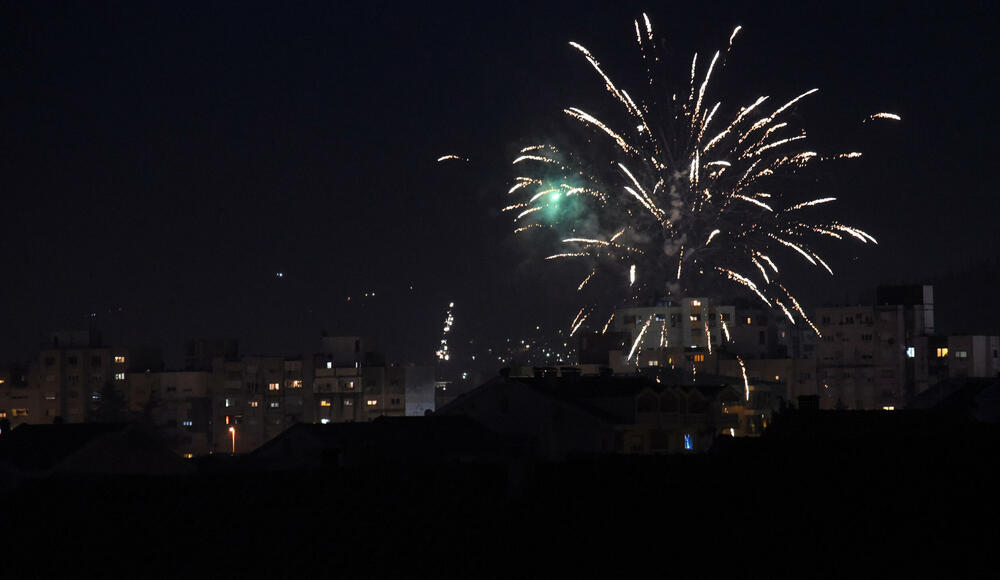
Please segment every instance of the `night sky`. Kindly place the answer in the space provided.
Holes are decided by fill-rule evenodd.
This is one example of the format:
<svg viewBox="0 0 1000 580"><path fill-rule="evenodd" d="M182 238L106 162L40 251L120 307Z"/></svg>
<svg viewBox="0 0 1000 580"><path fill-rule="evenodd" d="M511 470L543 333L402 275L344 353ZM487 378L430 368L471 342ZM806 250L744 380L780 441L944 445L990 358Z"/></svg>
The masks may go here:
<svg viewBox="0 0 1000 580"><path fill-rule="evenodd" d="M237 336L244 351L279 354L317 350L319 333L375 335L393 361L430 362L449 300L456 301L455 342L523 336L528 328L564 326L579 307L572 295L577 280L538 260L549 248L532 248L512 238L510 216L498 214L514 174L509 163L519 147L577 127L559 112L568 105L601 110L609 104L601 83L568 41L584 43L627 89L642 81L631 21L645 9L676 63L682 87L691 53L723 48L734 25L744 26L716 95L728 103L750 103L759 93L786 100L814 86L821 92L794 113L818 151L864 151L861 162L838 167L835 215L876 235L879 247L846 244L828 253L835 280L818 270L795 283L806 304L869 300L877 283L952 279L961 291L938 289L942 312L995 308L998 197L995 32L997 12L989 1L948 7L919 3L753 2L612 2L459 4L370 2L281 5L245 3L103 3L6 5L0 18L0 56L3 72L0 168L0 361L27 357L51 328L86 328L92 319L111 342L163 345L174 360L184 338L198 336ZM996 313L953 320L957 330L1000 332ZM902 123L860 123L878 110L900 113ZM435 163L448 152L467 156L469 163Z"/></svg>

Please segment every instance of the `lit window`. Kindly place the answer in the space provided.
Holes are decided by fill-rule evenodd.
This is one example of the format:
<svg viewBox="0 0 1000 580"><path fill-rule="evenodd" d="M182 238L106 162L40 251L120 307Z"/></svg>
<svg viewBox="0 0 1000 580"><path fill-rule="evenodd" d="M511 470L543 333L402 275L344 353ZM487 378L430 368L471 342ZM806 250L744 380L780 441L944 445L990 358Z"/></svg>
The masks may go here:
<svg viewBox="0 0 1000 580"><path fill-rule="evenodd" d="M184 421L183 422L183 426L188 427L193 426L193 421L191 420L186 420Z"/></svg>
<svg viewBox="0 0 1000 580"><path fill-rule="evenodd" d="M938 358L944 358L948 356L948 350L947 346L942 348L937 348L936 350L936 354Z"/></svg>
<svg viewBox="0 0 1000 580"><path fill-rule="evenodd" d="M290 388L300 388L304 385L302 385L302 380L292 380L290 386Z"/></svg>
<svg viewBox="0 0 1000 580"><path fill-rule="evenodd" d="M354 381L350 381L346 384L346 388L350 389L354 389Z"/></svg>
<svg viewBox="0 0 1000 580"><path fill-rule="evenodd" d="M278 408L280 407L280 403L277 401L273 401L269 403L270 408Z"/></svg>
<svg viewBox="0 0 1000 580"><path fill-rule="evenodd" d="M328 424L330 423L330 419L328 418L321 418L320 422L322 423L320 424Z"/></svg>
<svg viewBox="0 0 1000 580"><path fill-rule="evenodd" d="M752 323L752 319L751 317L747 317L746 319L746 323L747 325L751 325Z"/></svg>
<svg viewBox="0 0 1000 580"><path fill-rule="evenodd" d="M374 399L371 399L367 400L367 405L370 406L374 406L378 404L378 401Z"/></svg>
<svg viewBox="0 0 1000 580"><path fill-rule="evenodd" d="M259 402L255 400L254 401L250 401L249 406L255 408L259 406Z"/></svg>
<svg viewBox="0 0 1000 580"><path fill-rule="evenodd" d="M700 307L701 305L701 301L699 300L692 300L691 305L694 307Z"/></svg>
<svg viewBox="0 0 1000 580"><path fill-rule="evenodd" d="M882 409L886 411L892 411L894 410L894 406L883 406Z"/></svg>
<svg viewBox="0 0 1000 580"><path fill-rule="evenodd" d="M5 380L4 379L0 379L0 385L4 384L5 382Z"/></svg>
<svg viewBox="0 0 1000 580"><path fill-rule="evenodd" d="M122 364L125 363L125 357L121 355L117 355L115 356L114 357L114 363Z"/></svg>
<svg viewBox="0 0 1000 580"><path fill-rule="evenodd" d="M227 407L233 406L232 405L232 400L228 398L226 398L224 402L224 406Z"/></svg>
<svg viewBox="0 0 1000 580"><path fill-rule="evenodd" d="M658 361L656 360L650 360L648 364L652 367L658 366Z"/></svg>
<svg viewBox="0 0 1000 580"><path fill-rule="evenodd" d="M330 400L324 399L320 401L320 406L323 407L329 407L332 405L331 404Z"/></svg>
<svg viewBox="0 0 1000 580"><path fill-rule="evenodd" d="M907 358L915 358L915 347L911 346L910 346L906 348L906 354Z"/></svg>
<svg viewBox="0 0 1000 580"><path fill-rule="evenodd" d="M192 453L186 453L182 456L186 459L192 459L194 456L194 454Z"/></svg>
<svg viewBox="0 0 1000 580"><path fill-rule="evenodd" d="M326 363L326 367L327 369L331 369L333 368L333 364L332 361L327 361Z"/></svg>
<svg viewBox="0 0 1000 580"><path fill-rule="evenodd" d="M228 425L230 424L230 416L226 415L228 416L225 416L225 424Z"/></svg>
<svg viewBox="0 0 1000 580"><path fill-rule="evenodd" d="M280 384L278 383L269 383L268 387L269 391L276 391L280 389Z"/></svg>
<svg viewBox="0 0 1000 580"><path fill-rule="evenodd" d="M955 358L963 359L967 358L968 354L967 351L956 351L955 354Z"/></svg>
<svg viewBox="0 0 1000 580"><path fill-rule="evenodd" d="M780 377L779 375L775 375L775 381L780 381Z"/></svg>
<svg viewBox="0 0 1000 580"><path fill-rule="evenodd" d="M125 373L115 373L115 380L117 380L121 381L125 380Z"/></svg>
<svg viewBox="0 0 1000 580"><path fill-rule="evenodd" d="M691 434L684 434L684 450L693 450L693 438Z"/></svg>
<svg viewBox="0 0 1000 580"><path fill-rule="evenodd" d="M351 400L344 400L344 406L351 406L353 405L353 401Z"/></svg>
<svg viewBox="0 0 1000 580"><path fill-rule="evenodd" d="M703 362L706 355L702 354L695 354L693 360L696 362Z"/></svg>
<svg viewBox="0 0 1000 580"><path fill-rule="evenodd" d="M45 400L54 400L56 399L56 395L52 393L48 393L44 395Z"/></svg>
<svg viewBox="0 0 1000 580"><path fill-rule="evenodd" d="M5 412L0 412L0 418L5 418L7 417L7 413Z"/></svg>

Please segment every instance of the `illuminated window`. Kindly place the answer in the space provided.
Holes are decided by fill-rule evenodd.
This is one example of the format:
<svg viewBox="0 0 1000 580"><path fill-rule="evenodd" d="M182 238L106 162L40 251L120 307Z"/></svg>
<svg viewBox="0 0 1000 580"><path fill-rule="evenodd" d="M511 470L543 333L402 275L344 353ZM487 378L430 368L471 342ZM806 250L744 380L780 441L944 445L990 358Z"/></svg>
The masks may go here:
<svg viewBox="0 0 1000 580"><path fill-rule="evenodd" d="M115 373L114 378L115 376L115 380L119 380L120 381L125 380L125 373Z"/></svg>
<svg viewBox="0 0 1000 580"><path fill-rule="evenodd" d="M331 404L330 400L324 399L320 401L320 406L323 407L329 407L332 405Z"/></svg>
<svg viewBox="0 0 1000 580"><path fill-rule="evenodd" d="M691 434L684 434L684 450L693 450L693 438Z"/></svg>
<svg viewBox="0 0 1000 580"><path fill-rule="evenodd" d="M956 351L955 354L955 358L963 359L967 358L968 354L967 351Z"/></svg>
<svg viewBox="0 0 1000 580"><path fill-rule="evenodd" d="M56 395L52 393L46 393L44 396L45 400L54 400L56 399Z"/></svg>
<svg viewBox="0 0 1000 580"><path fill-rule="evenodd" d="M192 459L194 456L194 454L192 453L186 453L182 456L186 459Z"/></svg>
<svg viewBox="0 0 1000 580"><path fill-rule="evenodd" d="M277 401L273 401L269 403L270 408L278 408L280 407L280 403Z"/></svg>
<svg viewBox="0 0 1000 580"><path fill-rule="evenodd" d="M321 424L328 424L330 423L330 419L328 418L321 418L320 420Z"/></svg>
<svg viewBox="0 0 1000 580"><path fill-rule="evenodd" d="M302 380L292 380L290 386L290 388L300 388L304 385L302 385Z"/></svg>
<svg viewBox="0 0 1000 580"><path fill-rule="evenodd" d="M191 420L184 420L183 422L183 426L188 427L193 426L193 421Z"/></svg>
<svg viewBox="0 0 1000 580"><path fill-rule="evenodd" d="M25 408L16 408L11 410L11 414L15 417L24 416L29 416L29 409Z"/></svg>
<svg viewBox="0 0 1000 580"><path fill-rule="evenodd" d="M5 412L0 412L0 418L5 418L7 417L7 413Z"/></svg>
<svg viewBox="0 0 1000 580"><path fill-rule="evenodd" d="M224 402L224 406L227 407L233 406L232 405L232 401L230 398L226 398Z"/></svg>
<svg viewBox="0 0 1000 580"><path fill-rule="evenodd" d="M228 416L225 416L225 424L228 425L230 424L230 416L226 415Z"/></svg>
<svg viewBox="0 0 1000 580"><path fill-rule="evenodd" d="M894 410L894 406L883 406L882 409L886 411L892 411Z"/></svg>
<svg viewBox="0 0 1000 580"><path fill-rule="evenodd" d="M374 406L378 404L378 401L374 399L371 399L367 400L367 405L370 406Z"/></svg>
<svg viewBox="0 0 1000 580"><path fill-rule="evenodd" d="M776 381L780 381L780 377L779 375L775 375L775 379L774 380Z"/></svg>
<svg viewBox="0 0 1000 580"><path fill-rule="evenodd" d="M0 385L4 384L5 382L5 380L4 379L0 379Z"/></svg>
<svg viewBox="0 0 1000 580"><path fill-rule="evenodd" d="M280 384L278 383L269 383L268 387L269 391L278 391L280 388Z"/></svg>
<svg viewBox="0 0 1000 580"><path fill-rule="evenodd" d="M346 384L346 388L350 389L354 389L355 384L354 381L350 381Z"/></svg>
<svg viewBox="0 0 1000 580"><path fill-rule="evenodd" d="M910 346L906 348L906 354L907 358L915 358L915 347L911 346Z"/></svg>
<svg viewBox="0 0 1000 580"><path fill-rule="evenodd" d="M126 362L124 356L120 355L116 355L115 357L114 355L114 362L120 364L122 364Z"/></svg>
<svg viewBox="0 0 1000 580"><path fill-rule="evenodd" d="M250 401L249 406L255 408L259 406L259 402L255 400L254 401Z"/></svg>
<svg viewBox="0 0 1000 580"><path fill-rule="evenodd" d="M746 323L747 325L751 325L752 323L752 319L751 317L747 317L746 319Z"/></svg>
<svg viewBox="0 0 1000 580"><path fill-rule="evenodd" d="M351 406L353 405L353 401L351 400L344 400L344 406Z"/></svg>
<svg viewBox="0 0 1000 580"><path fill-rule="evenodd" d="M331 369L333 368L333 364L332 361L327 361L326 363L326 367L327 369Z"/></svg>
<svg viewBox="0 0 1000 580"><path fill-rule="evenodd" d="M693 357L694 362L703 362L706 355L702 354L697 354Z"/></svg>
<svg viewBox="0 0 1000 580"><path fill-rule="evenodd" d="M944 358L948 356L948 350L947 346L942 348L937 348L936 350L936 354L938 358Z"/></svg>
<svg viewBox="0 0 1000 580"><path fill-rule="evenodd" d="M700 307L701 305L701 301L699 300L692 300L691 305L694 307Z"/></svg>
<svg viewBox="0 0 1000 580"><path fill-rule="evenodd" d="M658 366L658 361L656 360L650 360L648 364L652 367Z"/></svg>

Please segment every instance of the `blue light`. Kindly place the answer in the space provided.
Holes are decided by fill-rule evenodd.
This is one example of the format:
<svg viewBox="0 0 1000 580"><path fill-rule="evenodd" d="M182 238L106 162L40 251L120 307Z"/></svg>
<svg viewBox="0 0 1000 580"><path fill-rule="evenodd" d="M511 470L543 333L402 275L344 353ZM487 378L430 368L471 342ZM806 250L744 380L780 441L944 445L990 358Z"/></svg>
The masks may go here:
<svg viewBox="0 0 1000 580"><path fill-rule="evenodd" d="M693 450L693 440L692 435L688 434L684 434L684 450Z"/></svg>

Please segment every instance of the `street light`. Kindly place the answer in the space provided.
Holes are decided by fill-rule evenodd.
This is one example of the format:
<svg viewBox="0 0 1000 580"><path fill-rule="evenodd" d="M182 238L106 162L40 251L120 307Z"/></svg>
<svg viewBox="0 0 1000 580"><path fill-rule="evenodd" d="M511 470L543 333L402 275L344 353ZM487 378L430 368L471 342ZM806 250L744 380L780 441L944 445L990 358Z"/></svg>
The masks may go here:
<svg viewBox="0 0 1000 580"><path fill-rule="evenodd" d="M236 451L236 431L234 426L230 426L228 430L231 434L232 440L232 455L235 455Z"/></svg>

